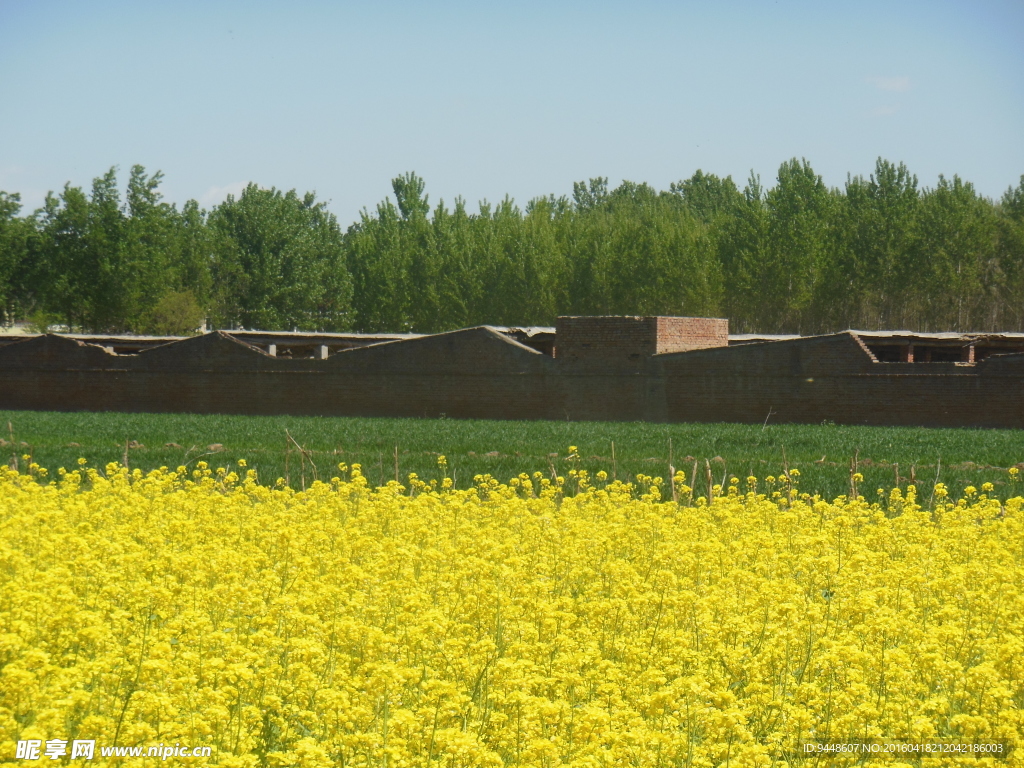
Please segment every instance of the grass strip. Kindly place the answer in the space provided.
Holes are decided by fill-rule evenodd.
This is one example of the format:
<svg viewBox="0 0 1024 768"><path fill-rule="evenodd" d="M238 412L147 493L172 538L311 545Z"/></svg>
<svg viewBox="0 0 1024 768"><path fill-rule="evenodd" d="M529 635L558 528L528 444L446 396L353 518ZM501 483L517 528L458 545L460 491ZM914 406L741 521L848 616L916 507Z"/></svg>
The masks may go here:
<svg viewBox="0 0 1024 768"><path fill-rule="evenodd" d="M713 485L734 477L779 475L786 467L800 469L802 491L830 498L849 493L851 472L863 474L860 492L870 499L877 488L905 487L911 481L924 491L943 481L955 495L966 486L992 482L1001 496L1009 466L1024 466L1024 430L941 429L821 425L656 424L644 423L361 418L0 411L0 447L6 460L18 465L31 460L53 472L60 467L73 468L80 457L97 468L115 460L145 470L206 462L224 467L244 458L266 484L283 477L292 488L337 474L337 463L360 463L370 483L382 484L397 477L403 484L411 471L423 478L441 477L436 458L447 456L447 471L457 487L469 487L475 474L490 474L503 482L521 473L565 474L570 444L579 447L580 467L593 473L602 469L627 481L639 474L668 477L670 463L692 478L695 465L697 494L705 493L709 475Z"/></svg>

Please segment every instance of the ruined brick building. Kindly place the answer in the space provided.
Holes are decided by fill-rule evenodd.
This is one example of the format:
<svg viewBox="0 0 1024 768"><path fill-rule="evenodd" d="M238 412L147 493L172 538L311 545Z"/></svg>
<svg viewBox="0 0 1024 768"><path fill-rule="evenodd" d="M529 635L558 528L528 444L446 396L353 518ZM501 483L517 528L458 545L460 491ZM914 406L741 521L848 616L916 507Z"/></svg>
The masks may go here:
<svg viewBox="0 0 1024 768"><path fill-rule="evenodd" d="M927 334L851 331L815 337L729 336L727 320L673 317L561 317L554 328L497 328L485 326L432 335L396 334L376 335L219 331L188 338L117 337L44 335L0 337L0 408L7 409L476 418L676 422L821 423L1024 428L1024 334Z"/></svg>

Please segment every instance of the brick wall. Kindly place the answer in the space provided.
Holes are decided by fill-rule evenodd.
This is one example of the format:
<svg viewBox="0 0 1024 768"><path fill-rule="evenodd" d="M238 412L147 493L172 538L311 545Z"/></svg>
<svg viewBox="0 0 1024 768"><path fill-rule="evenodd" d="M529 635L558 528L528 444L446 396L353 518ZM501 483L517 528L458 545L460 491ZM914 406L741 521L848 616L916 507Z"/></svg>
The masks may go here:
<svg viewBox="0 0 1024 768"><path fill-rule="evenodd" d="M631 316L613 317L586 317L564 316L556 318L555 355L559 360L570 362L642 365L643 359L656 353L657 337L656 318Z"/></svg>
<svg viewBox="0 0 1024 768"><path fill-rule="evenodd" d="M998 355L975 365L874 362L852 333L792 340L656 354L659 344L680 344L679 339L659 338L658 318L601 318L596 337L626 356L642 350L648 355L619 366L560 355L553 359L484 327L347 350L324 360L275 359L227 334L210 334L130 355L111 355L102 348L50 335L0 347L0 409L427 417L682 422L784 422L1024 428L1024 354ZM579 332L588 325L571 323L567 338L596 339ZM713 340L720 326L710 325L705 335Z"/></svg>
<svg viewBox="0 0 1024 768"><path fill-rule="evenodd" d="M656 354L661 354L728 346L728 320L713 318L667 317L656 317Z"/></svg>
<svg viewBox="0 0 1024 768"><path fill-rule="evenodd" d="M676 317L611 316L597 317L565 316L556 318L555 356L565 361L620 366L624 365L641 366L645 358L660 354L707 348L728 346L728 321L723 319Z"/></svg>
<svg viewBox="0 0 1024 768"><path fill-rule="evenodd" d="M816 423L828 421L840 424L1012 428L1024 428L1024 354L1004 356L992 364L964 365L956 363L875 363L854 334L848 333L706 350L657 358L653 377L664 377L667 422Z"/></svg>

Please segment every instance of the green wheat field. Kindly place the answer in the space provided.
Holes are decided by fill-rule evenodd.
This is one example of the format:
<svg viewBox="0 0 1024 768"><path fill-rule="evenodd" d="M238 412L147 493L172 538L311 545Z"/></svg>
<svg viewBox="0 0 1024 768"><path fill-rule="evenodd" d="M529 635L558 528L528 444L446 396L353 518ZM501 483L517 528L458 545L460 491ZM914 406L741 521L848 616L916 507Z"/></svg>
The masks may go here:
<svg viewBox="0 0 1024 768"><path fill-rule="evenodd" d="M684 424L340 418L0 411L0 454L7 463L23 466L34 461L51 471L75 467L79 457L98 469L114 461L145 470L207 462L212 466L229 466L244 458L265 485L282 478L294 488L337 474L337 463L360 463L370 483L382 484L413 472L423 478L438 477L437 456L444 454L456 487L468 487L476 474L489 474L504 482L522 472L565 473L569 445L578 446L582 467L628 480L639 474L669 477L669 464L695 478L695 493L705 493L709 477L714 484L735 477L777 475L787 467L800 469L802 491L830 498L849 493L853 470L865 476L859 492L868 497L876 489L915 482L925 499L936 482L944 482L954 494L966 486L992 482L1000 495L1010 466L1024 466L1024 431L788 425Z"/></svg>

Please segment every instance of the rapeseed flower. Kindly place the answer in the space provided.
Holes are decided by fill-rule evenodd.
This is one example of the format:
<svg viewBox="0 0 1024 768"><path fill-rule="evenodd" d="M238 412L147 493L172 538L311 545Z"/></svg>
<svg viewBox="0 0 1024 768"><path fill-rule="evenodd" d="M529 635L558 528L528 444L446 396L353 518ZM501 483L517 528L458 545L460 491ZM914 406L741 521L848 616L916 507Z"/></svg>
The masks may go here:
<svg viewBox="0 0 1024 768"><path fill-rule="evenodd" d="M662 501L663 478L643 476L629 484L574 467L565 478L523 474L507 483L479 474L470 490L455 490L447 477L370 487L358 464L338 466L340 476L299 491L198 462L195 469L140 471L113 465L60 472L55 480L0 467L0 754L11 757L22 738L89 738L108 744L188 743L214 746L212 765L253 766L753 766L800 762L803 742L875 739L1021 742L1024 731L1024 497L994 498L995 487L955 500L939 483L930 509L920 506L914 486L881 493L877 502L842 497L831 502L793 489L796 471L782 475L783 490L758 494L755 476L694 502ZM955 765L960 758L925 758L920 764ZM856 759L832 756L829 765L853 765ZM998 765L1024 765L1016 751ZM679 471L671 482L689 492Z"/></svg>

